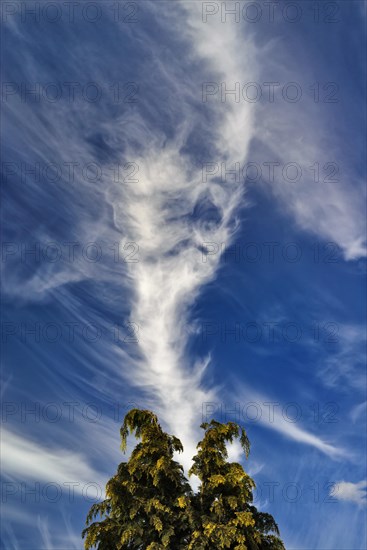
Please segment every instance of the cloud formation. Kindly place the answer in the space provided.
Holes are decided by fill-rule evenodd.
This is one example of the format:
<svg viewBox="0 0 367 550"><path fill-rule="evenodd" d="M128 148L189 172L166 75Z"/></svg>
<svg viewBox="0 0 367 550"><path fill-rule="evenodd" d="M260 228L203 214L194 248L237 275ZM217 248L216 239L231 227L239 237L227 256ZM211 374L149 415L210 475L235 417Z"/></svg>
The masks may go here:
<svg viewBox="0 0 367 550"><path fill-rule="evenodd" d="M367 501L367 479L359 482L355 483L343 481L337 482L333 488L330 494L333 497L339 500L344 501L353 502L359 505L366 505Z"/></svg>

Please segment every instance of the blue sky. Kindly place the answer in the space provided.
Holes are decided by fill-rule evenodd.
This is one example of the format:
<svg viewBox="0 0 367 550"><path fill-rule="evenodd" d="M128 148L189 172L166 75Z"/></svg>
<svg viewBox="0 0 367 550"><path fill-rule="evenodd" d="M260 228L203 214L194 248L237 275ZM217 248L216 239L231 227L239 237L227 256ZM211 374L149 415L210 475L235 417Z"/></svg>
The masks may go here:
<svg viewBox="0 0 367 550"><path fill-rule="evenodd" d="M3 313L2 318L2 546L7 549L82 549L80 534L90 505L101 496L105 484L123 458L119 449L119 428L125 411L135 405L156 410L166 429L180 437L186 447L182 460L187 469L200 435L199 424L208 417L244 423L253 447L247 463L235 444L229 451L233 460L241 460L257 484L255 504L275 516L288 550L354 550L366 548L366 478L365 281L366 267L365 194L365 36L366 11L364 2L196 2L174 1L46 3L23 2L2 2L2 270Z"/></svg>

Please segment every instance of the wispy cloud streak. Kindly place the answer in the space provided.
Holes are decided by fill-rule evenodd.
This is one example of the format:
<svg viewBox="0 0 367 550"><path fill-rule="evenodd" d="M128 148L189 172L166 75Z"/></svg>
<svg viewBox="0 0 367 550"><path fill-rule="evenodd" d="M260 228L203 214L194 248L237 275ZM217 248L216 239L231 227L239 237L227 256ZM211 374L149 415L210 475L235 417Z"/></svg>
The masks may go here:
<svg viewBox="0 0 367 550"><path fill-rule="evenodd" d="M201 86L200 81L182 85L180 98L184 121L177 129L175 138L168 143L152 129L145 127L145 135L140 135L140 144L145 149L137 161L140 168L139 181L127 185L123 192L122 223L129 240L141 243L139 263L131 267L131 277L133 292L131 318L137 321L141 329L140 349L143 356L130 381L154 395L166 421L184 439L188 460L192 455L195 426L202 402L213 397L213 390L203 389L202 378L207 359L191 365L185 355L188 333L185 329L188 311L204 285L214 278L220 263L220 255L205 255L204 243L212 242L229 244L234 233L236 209L243 204L243 184L216 181L213 177L203 181L201 167L195 168L190 158L181 153L197 123L197 113L189 105L195 89L200 101ZM253 66L253 45L250 40L246 42L245 54L238 52L238 26L234 25L219 29L218 23L202 25L199 6L182 3L182 14L186 19L186 37L192 41L194 58L204 64L209 75L213 73L223 79L234 79L245 76L249 66ZM217 152L216 162L225 161L229 163L245 159L254 129L253 114L249 105L244 103L240 109L228 104L222 106L218 120L211 124L211 136ZM178 22L176 14L170 21L173 26L182 28L182 17Z"/></svg>

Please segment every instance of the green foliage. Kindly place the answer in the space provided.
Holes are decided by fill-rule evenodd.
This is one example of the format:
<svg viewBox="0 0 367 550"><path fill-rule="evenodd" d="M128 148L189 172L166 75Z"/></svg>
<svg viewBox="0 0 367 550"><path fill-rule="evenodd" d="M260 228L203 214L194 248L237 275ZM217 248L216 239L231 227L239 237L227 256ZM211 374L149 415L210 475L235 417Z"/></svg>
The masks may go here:
<svg viewBox="0 0 367 550"><path fill-rule="evenodd" d="M213 550L218 549L241 550L284 550L284 546L278 536L279 530L272 516L258 511L252 504L253 498L252 493L255 483L239 463L229 463L226 444L238 438L247 458L250 446L245 430L233 422L225 424L214 421L200 425L205 431L203 440L197 446L198 451L193 460L193 465L189 473L197 475L201 483L198 492L194 494L183 472L182 466L173 459L174 451L182 452L183 448L179 439L163 431L156 416L151 411L134 409L126 415L121 431L121 447L125 452L128 434L132 434L140 440L133 451L129 460L119 465L116 475L109 480L106 487L106 501L93 505L87 517L87 527L83 532L86 550L95 547L99 550L184 550ZM101 521L93 521L100 515Z"/></svg>

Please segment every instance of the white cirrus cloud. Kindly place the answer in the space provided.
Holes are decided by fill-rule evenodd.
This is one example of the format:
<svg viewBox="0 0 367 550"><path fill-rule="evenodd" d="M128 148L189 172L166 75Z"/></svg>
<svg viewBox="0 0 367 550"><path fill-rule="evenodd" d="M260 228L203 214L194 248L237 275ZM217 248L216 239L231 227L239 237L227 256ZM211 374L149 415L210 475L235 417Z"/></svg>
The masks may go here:
<svg viewBox="0 0 367 550"><path fill-rule="evenodd" d="M236 386L237 390L240 388L238 395L246 395L249 404L255 404L261 412L262 405L267 414L260 414L257 422L261 425L269 429L276 431L288 439L314 448L333 459L348 458L351 454L346 450L314 434L286 418L282 412L283 409L282 404L268 396L261 394L249 386L245 386L238 381ZM242 402L238 396L237 401ZM277 406L270 407L272 404Z"/></svg>
<svg viewBox="0 0 367 550"><path fill-rule="evenodd" d="M54 482L60 485L74 483L75 494L83 494L83 491L88 483L96 483L101 489L101 494L104 494L104 487L107 480L89 464L85 456L64 448L49 447L11 432L7 429L3 429L1 436L1 457L3 474L9 478L23 481L31 479L41 482Z"/></svg>
<svg viewBox="0 0 367 550"><path fill-rule="evenodd" d="M359 505L365 505L367 502L367 480L362 480L362 481L355 483L343 481L337 482L334 485L331 491L330 495L335 498L342 501L346 501L353 502Z"/></svg>

